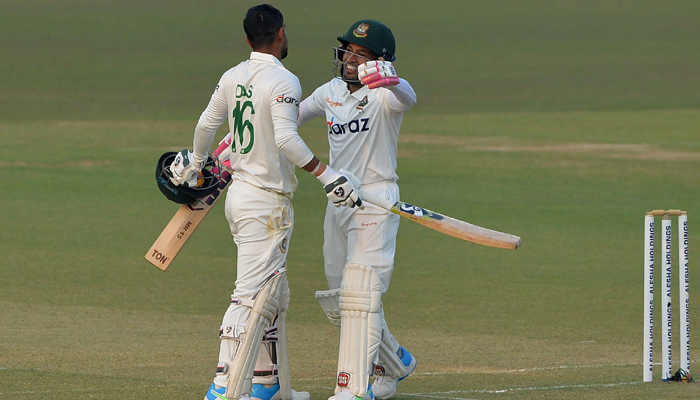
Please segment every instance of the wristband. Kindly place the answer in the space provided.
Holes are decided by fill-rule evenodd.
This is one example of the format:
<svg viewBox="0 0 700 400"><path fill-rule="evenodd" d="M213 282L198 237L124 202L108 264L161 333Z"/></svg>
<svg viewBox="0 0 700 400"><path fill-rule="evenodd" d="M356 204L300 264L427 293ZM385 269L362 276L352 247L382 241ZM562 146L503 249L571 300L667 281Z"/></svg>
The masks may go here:
<svg viewBox="0 0 700 400"><path fill-rule="evenodd" d="M331 166L326 165L326 168L323 173L322 173L316 178L325 186L326 186L331 183L338 179L341 175L336 171L330 167Z"/></svg>
<svg viewBox="0 0 700 400"><path fill-rule="evenodd" d="M319 161L315 167L310 173L315 176L316 176L316 173L320 168L322 164L320 161Z"/></svg>

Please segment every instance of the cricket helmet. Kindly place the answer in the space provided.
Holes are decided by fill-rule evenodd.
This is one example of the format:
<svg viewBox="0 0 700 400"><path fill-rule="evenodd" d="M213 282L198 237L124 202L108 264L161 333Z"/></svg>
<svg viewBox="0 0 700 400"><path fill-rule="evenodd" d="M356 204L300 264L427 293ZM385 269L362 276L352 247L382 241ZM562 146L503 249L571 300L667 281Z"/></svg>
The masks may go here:
<svg viewBox="0 0 700 400"><path fill-rule="evenodd" d="M165 152L159 159L156 168L155 175L157 184L160 191L164 194L167 199L179 204L190 204L215 192L219 185L220 178L211 171L214 167L214 160L210 157L201 172L200 180L201 184L196 187L192 188L174 184L171 180L170 166L178 153L176 152Z"/></svg>
<svg viewBox="0 0 700 400"><path fill-rule="evenodd" d="M337 40L341 42L344 47L349 43L357 44L368 48L379 57L383 57L385 61L389 61L393 62L395 59L395 41L393 33L387 26L376 20L364 19L353 24L345 35L337 37Z"/></svg>

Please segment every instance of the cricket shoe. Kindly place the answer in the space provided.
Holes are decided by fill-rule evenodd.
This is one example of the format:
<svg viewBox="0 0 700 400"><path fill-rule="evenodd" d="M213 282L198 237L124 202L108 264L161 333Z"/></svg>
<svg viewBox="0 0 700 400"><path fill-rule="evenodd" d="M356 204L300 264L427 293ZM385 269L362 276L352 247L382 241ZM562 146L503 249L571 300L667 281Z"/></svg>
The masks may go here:
<svg viewBox="0 0 700 400"><path fill-rule="evenodd" d="M373 383L372 386L375 398L380 399L388 399L392 397L396 394L398 383L410 375L415 369L417 365L417 360L405 348L401 347L402 353L401 360L406 368L407 373L403 377L396 378L384 375L378 376Z"/></svg>
<svg viewBox="0 0 700 400"><path fill-rule="evenodd" d="M371 385L370 385L364 397L356 396L348 389L343 389L327 400L374 400L373 390Z"/></svg>
<svg viewBox="0 0 700 400"><path fill-rule="evenodd" d="M205 400L231 400L225 397L226 387L218 387L213 383L212 383L204 399ZM236 400L252 400L247 396L243 395Z"/></svg>
<svg viewBox="0 0 700 400"><path fill-rule="evenodd" d="M268 386L262 384L256 383L252 385L251 396L252 400L281 400L282 398L280 390L280 386L279 382L274 385ZM307 392L298 392L293 389L291 391L291 400L310 400L310 394Z"/></svg>

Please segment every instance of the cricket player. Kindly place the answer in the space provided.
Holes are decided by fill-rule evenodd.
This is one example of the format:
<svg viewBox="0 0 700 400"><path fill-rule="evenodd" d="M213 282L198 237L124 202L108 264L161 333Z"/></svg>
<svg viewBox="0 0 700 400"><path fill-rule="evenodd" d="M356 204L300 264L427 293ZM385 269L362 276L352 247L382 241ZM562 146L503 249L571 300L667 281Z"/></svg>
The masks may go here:
<svg viewBox="0 0 700 400"><path fill-rule="evenodd" d="M291 198L297 186L295 165L315 175L324 186L329 200L337 206L363 207L359 193L351 182L357 178L342 175L319 161L297 134L297 119L301 87L297 78L279 62L287 56L288 44L282 12L272 6L264 4L249 9L243 23L247 41L253 50L249 58L223 74L195 129L192 153L182 152L171 166L174 184L194 186L200 169L207 159L216 130L228 118L232 139L230 163L234 171L225 204L225 213L238 251L235 289L220 328L221 344L216 375L204 399L261 400L306 400L310 397L308 392L296 392L290 388L286 336L284 321L289 302L289 289L286 277L286 261L294 220Z"/></svg>
<svg viewBox="0 0 700 400"><path fill-rule="evenodd" d="M328 400L387 399L396 393L398 382L408 376L416 367L416 359L398 343L388 329L381 306L381 296L388 290L393 269L399 216L369 204L361 211L328 205L325 216L323 251L326 277L330 290L317 292L317 298L333 323L342 325L335 395ZM403 113L416 104L416 95L410 84L397 76L393 63L395 59L395 39L390 29L379 21L361 20L352 25L345 35L338 37L341 46L334 48L335 78L320 87L300 104L299 126L318 116L325 116L330 147L330 165L334 168L345 170L358 179L354 186L361 186L362 190L395 202L400 199L397 181L397 144ZM376 378L370 388L369 380L372 373Z"/></svg>

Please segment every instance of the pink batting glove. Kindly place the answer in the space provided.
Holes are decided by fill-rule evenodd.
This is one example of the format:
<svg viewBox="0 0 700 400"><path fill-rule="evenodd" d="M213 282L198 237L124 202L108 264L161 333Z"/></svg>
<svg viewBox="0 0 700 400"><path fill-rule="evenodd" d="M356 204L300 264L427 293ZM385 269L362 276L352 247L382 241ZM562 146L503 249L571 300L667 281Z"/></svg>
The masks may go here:
<svg viewBox="0 0 700 400"><path fill-rule="evenodd" d="M398 77L390 77L386 78L382 78L378 80L373 80L366 85L371 89L375 89L381 87L393 86L398 85L400 81Z"/></svg>
<svg viewBox="0 0 700 400"><path fill-rule="evenodd" d="M360 78L362 84L367 86L372 89L389 86L394 86L399 83L399 79L391 62L379 60L374 60L360 65L358 68L358 75Z"/></svg>

